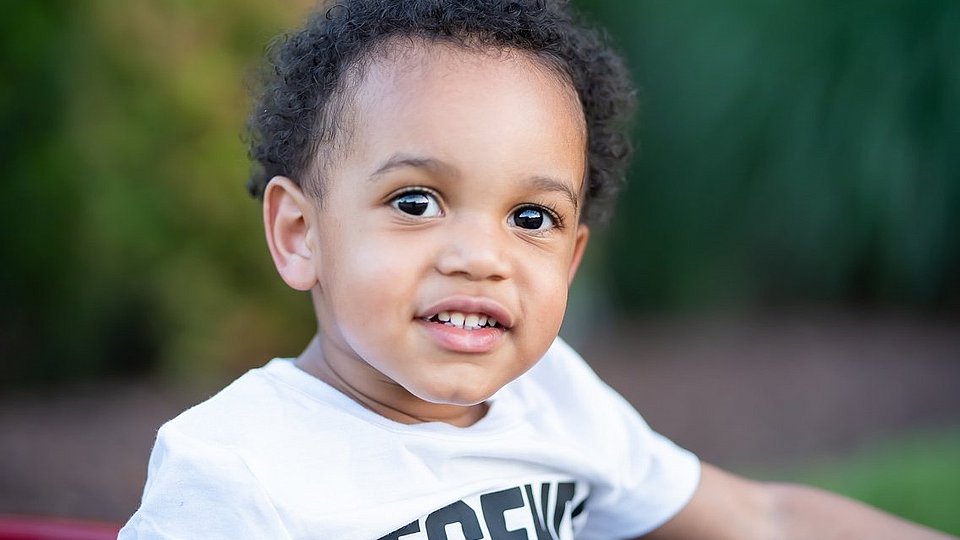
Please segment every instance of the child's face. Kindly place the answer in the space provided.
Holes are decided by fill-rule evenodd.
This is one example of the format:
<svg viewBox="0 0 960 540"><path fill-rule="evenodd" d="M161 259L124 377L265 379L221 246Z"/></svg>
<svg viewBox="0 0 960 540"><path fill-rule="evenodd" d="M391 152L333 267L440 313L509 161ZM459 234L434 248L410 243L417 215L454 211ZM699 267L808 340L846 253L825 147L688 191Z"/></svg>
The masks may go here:
<svg viewBox="0 0 960 540"><path fill-rule="evenodd" d="M487 55L428 44L413 52L370 65L347 114L351 121L344 154L325 174L323 199L310 218L317 225L308 236L318 285L313 290L324 362L357 393L390 407L415 406L419 418L441 418L446 412L479 403L532 366L556 337L566 305L568 285L586 243L587 229L578 222L585 171L585 127L577 97L558 76L534 60L519 54Z"/></svg>

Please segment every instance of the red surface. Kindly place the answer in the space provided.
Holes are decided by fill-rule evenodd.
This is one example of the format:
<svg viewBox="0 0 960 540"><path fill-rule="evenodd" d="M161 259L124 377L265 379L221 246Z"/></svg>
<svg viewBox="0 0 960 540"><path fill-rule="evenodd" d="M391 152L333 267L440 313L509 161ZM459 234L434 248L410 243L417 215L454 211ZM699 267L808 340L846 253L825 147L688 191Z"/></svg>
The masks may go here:
<svg viewBox="0 0 960 540"><path fill-rule="evenodd" d="M0 515L0 540L116 540L120 525L99 522L74 520L35 516L22 516Z"/></svg>

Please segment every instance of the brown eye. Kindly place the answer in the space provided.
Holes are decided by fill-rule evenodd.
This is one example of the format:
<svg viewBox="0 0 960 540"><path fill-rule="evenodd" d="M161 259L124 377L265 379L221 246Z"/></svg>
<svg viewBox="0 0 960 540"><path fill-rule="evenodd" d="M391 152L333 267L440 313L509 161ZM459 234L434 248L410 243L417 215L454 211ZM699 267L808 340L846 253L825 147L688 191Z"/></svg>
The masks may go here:
<svg viewBox="0 0 960 540"><path fill-rule="evenodd" d="M406 214L419 217L435 217L441 214L440 208L436 199L432 194L422 191L409 191L396 196L390 203L393 207Z"/></svg>
<svg viewBox="0 0 960 540"><path fill-rule="evenodd" d="M524 206L514 211L510 216L509 220L510 224L528 230L540 230L554 227L555 223L553 218L546 210L536 206Z"/></svg>

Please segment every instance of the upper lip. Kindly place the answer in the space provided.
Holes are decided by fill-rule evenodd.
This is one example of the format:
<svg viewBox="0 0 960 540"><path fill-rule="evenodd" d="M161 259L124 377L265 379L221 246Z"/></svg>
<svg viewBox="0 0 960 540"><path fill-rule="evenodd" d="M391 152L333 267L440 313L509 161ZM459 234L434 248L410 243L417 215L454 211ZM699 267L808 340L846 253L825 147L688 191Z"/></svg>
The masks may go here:
<svg viewBox="0 0 960 540"><path fill-rule="evenodd" d="M511 328L514 323L511 313L499 303L489 298L468 296L452 296L436 302L428 306L418 317L428 319L443 311L454 312L483 314L493 318L505 328Z"/></svg>

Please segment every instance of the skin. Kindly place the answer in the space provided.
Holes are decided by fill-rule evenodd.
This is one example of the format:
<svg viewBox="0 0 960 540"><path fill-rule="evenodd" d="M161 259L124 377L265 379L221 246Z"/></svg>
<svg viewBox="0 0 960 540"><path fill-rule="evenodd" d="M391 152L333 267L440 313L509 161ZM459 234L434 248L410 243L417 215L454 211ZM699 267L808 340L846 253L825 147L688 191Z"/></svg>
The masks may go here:
<svg viewBox="0 0 960 540"><path fill-rule="evenodd" d="M311 292L318 321L318 334L298 358L297 365L382 416L402 423L441 422L467 427L484 416L488 397L531 367L556 337L565 309L567 291L587 243L588 228L580 222L586 145L583 115L575 95L562 78L536 60L517 52L467 52L442 45L408 45L408 51L370 63L350 104L352 124L347 151L323 171L323 200L306 195L290 178L276 177L268 184L264 199L264 219L269 249L280 275L291 288ZM688 506L647 537L656 540L795 539L942 539L951 537L903 521L857 502L811 488L749 481L704 464L699 486ZM495 313L506 328L467 331L424 320L442 309ZM530 210L545 217L534 230L520 217ZM418 201L423 212L409 213L411 201Z"/></svg>
<svg viewBox="0 0 960 540"><path fill-rule="evenodd" d="M486 412L485 399L530 368L543 355L556 336L565 310L567 291L587 241L588 230L578 219L585 167L585 124L576 96L557 75L521 53L477 53L436 46L416 49L369 65L351 105L353 129L349 136L350 148L334 167L327 167L321 204L305 196L289 179L273 178L264 197L269 243L280 273L293 288L311 291L319 324L318 335L296 364L385 417L401 422L441 421L460 426L472 424ZM466 331L423 320L441 310L493 315L502 328ZM429 202L424 215L412 215L397 206L405 194ZM539 213L542 224L534 229L518 226L517 216L524 211Z"/></svg>

